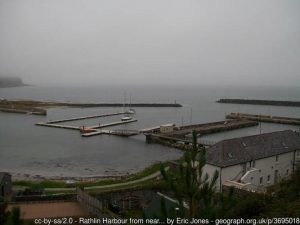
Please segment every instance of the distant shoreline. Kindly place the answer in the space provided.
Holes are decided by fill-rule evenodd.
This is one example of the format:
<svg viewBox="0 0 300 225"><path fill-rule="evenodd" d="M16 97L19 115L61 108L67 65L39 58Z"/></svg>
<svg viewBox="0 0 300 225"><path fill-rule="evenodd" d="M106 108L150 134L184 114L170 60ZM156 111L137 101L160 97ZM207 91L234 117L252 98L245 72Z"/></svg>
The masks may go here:
<svg viewBox="0 0 300 225"><path fill-rule="evenodd" d="M299 107L300 107L300 102L298 101L285 101L271 100L267 100L249 99L221 99L217 101L215 101L219 103L236 104L243 104L260 105L264 105L281 106Z"/></svg>

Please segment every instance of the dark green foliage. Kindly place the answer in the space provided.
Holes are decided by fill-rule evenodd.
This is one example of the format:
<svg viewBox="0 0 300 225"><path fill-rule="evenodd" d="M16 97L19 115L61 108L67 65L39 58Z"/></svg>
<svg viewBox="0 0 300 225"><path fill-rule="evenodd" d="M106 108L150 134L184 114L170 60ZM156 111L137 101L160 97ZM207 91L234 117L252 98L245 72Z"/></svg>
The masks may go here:
<svg viewBox="0 0 300 225"><path fill-rule="evenodd" d="M165 221L166 221L167 218L176 218L174 217L178 216L176 209L171 207L167 207L167 204L165 199L163 198L162 197L160 201L160 205L161 211L157 214L155 216L156 218L160 218L160 220Z"/></svg>
<svg viewBox="0 0 300 225"><path fill-rule="evenodd" d="M206 162L206 153L204 148L199 148L197 144L197 136L195 132L193 132L193 146L192 150L186 152L184 156L184 162L179 165L179 169L176 171L166 171L162 165L161 172L164 179L173 193L175 198L178 202L178 206L179 210L178 213L189 219L196 218L204 218L213 219L221 216L224 217L226 212L232 207L232 202L230 199L230 195L216 194L215 185L219 175L217 171L215 173L212 178L202 172ZM184 206L184 201L188 205ZM172 214L167 216L171 218Z"/></svg>
<svg viewBox="0 0 300 225"><path fill-rule="evenodd" d="M2 200L4 199L0 199L0 225L5 224L5 221L6 223L8 217L8 213L6 212L7 204Z"/></svg>
<svg viewBox="0 0 300 225"><path fill-rule="evenodd" d="M292 174L291 178L283 181L273 187L269 190L269 192L273 192L273 195L276 195L277 198L285 198L288 200L295 200L295 198L298 199L300 198L300 169L298 169Z"/></svg>
<svg viewBox="0 0 300 225"><path fill-rule="evenodd" d="M236 218L270 218L295 217L299 217L300 213L300 170L296 170L290 178L279 183L269 188L268 193L264 194L249 193L245 193L236 197L235 200L236 204L231 213L229 217Z"/></svg>
<svg viewBox="0 0 300 225"><path fill-rule="evenodd" d="M163 165L161 168L161 172L168 187L171 191L178 204L178 210L171 212L166 210L165 204L161 203L161 214L159 218L173 218L177 217L186 218L207 218L210 220L217 218L266 218L299 217L300 213L300 169L294 172L291 178L284 180L270 188L267 193L263 194L236 191L233 198L233 193L232 189L224 193L216 193L214 187L218 177L218 172L211 178L202 172L205 164L205 149L196 147L196 134L193 132L193 149L185 153L183 161L178 167L177 171L167 171Z"/></svg>
<svg viewBox="0 0 300 225"><path fill-rule="evenodd" d="M236 218L246 218L244 219L253 218L258 218L260 214L264 211L267 201L266 197L264 195L248 192L249 193L245 193L242 195L234 198L235 205L232 209L230 213L229 217Z"/></svg>
<svg viewBox="0 0 300 225"><path fill-rule="evenodd" d="M299 217L300 213L300 168L293 173L290 179L281 182L270 189L269 193L272 197L271 201L266 206L265 214L263 213L264 216L273 217Z"/></svg>
<svg viewBox="0 0 300 225"><path fill-rule="evenodd" d="M17 207L13 207L12 211L9 214L9 216L6 224L4 225L22 225L23 223L23 221L21 219L21 213L19 208Z"/></svg>

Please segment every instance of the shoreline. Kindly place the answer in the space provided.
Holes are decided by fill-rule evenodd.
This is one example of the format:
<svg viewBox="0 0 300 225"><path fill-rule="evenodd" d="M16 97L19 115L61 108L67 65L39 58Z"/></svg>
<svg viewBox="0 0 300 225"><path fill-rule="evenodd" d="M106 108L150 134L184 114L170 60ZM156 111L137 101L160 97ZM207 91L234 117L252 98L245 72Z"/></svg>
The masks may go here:
<svg viewBox="0 0 300 225"><path fill-rule="evenodd" d="M72 181L86 183L86 182L95 183L109 180L114 181L120 181L134 179L143 177L153 173L159 171L162 164L166 165L170 163L170 162L174 162L174 160L168 160L164 161L157 161L150 164L142 168L134 170L126 171L122 172L116 170L114 174L100 175L96 175L98 174L92 175L72 176L48 175L32 174L26 173L16 172L2 171L11 174L13 182L25 182L40 183L45 181L54 182L63 182ZM175 160L181 160L181 157Z"/></svg>
<svg viewBox="0 0 300 225"><path fill-rule="evenodd" d="M92 181L99 181L109 179L122 179L129 176L141 171L136 171L138 172L132 173L128 172L124 174L120 173L116 175L93 175L73 176L63 176L53 175L55 176L47 175L43 175L35 174L37 175L25 173L24 174L16 172L7 172L12 175L12 179L14 182L25 181L35 182L48 181L66 181L70 180L83 182Z"/></svg>

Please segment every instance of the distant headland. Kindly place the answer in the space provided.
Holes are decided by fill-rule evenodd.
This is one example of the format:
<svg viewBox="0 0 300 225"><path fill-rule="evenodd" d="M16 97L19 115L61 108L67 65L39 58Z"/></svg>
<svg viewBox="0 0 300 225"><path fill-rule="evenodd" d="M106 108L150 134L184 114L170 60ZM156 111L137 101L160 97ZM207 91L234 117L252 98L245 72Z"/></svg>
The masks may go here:
<svg viewBox="0 0 300 225"><path fill-rule="evenodd" d="M27 85L23 83L22 79L18 77L8 77L0 76L0 88L13 87L27 86Z"/></svg>

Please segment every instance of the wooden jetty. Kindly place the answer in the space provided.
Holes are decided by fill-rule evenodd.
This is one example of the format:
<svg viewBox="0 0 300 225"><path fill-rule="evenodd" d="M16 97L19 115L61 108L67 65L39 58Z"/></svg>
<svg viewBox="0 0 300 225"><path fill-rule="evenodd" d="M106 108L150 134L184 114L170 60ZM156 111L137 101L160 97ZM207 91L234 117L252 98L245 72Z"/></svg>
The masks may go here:
<svg viewBox="0 0 300 225"><path fill-rule="evenodd" d="M103 114L99 115L85 116L73 118L57 120L52 120L45 123L49 124L60 123L65 122L81 120L94 118L105 117L119 115L125 114L125 112L118 112L116 113Z"/></svg>
<svg viewBox="0 0 300 225"><path fill-rule="evenodd" d="M123 136L127 137L130 136L139 135L141 132L137 130L115 130L111 131L111 134L119 136Z"/></svg>
<svg viewBox="0 0 300 225"><path fill-rule="evenodd" d="M82 137L89 137L99 135L105 134L121 136L127 137L135 135L139 135L140 133L140 131L134 130L104 130L100 129L102 130L95 130L94 132L86 133L81 134Z"/></svg>
<svg viewBox="0 0 300 225"><path fill-rule="evenodd" d="M135 122L138 120L136 119L130 119L132 120L123 121L119 121L103 124L96 125L88 127L85 128L92 131L88 133L82 133L81 135L84 137L89 137L97 135L106 134L110 134L122 136L129 136L136 135L140 133L139 131L119 130L112 131L108 130L103 130L102 128L124 124ZM75 130L79 130L82 128L78 126L72 126L68 125L56 124L59 123L72 121L102 117L113 116L117 115L126 114L126 112L117 112L119 113L114 113L98 115L86 116L73 118L57 120L36 123L36 125L41 126L45 126L50 127L68 129Z"/></svg>
<svg viewBox="0 0 300 225"><path fill-rule="evenodd" d="M135 122L138 121L135 119L131 119L133 120L123 121L119 121L105 124L88 127L85 128L92 129L100 129L106 127L114 126L124 124ZM34 125L43 126L58 128L69 129L76 130L80 130L80 127L76 126L65 125L53 124L53 123L51 124L43 122L39 122L41 123L37 123Z"/></svg>
<svg viewBox="0 0 300 225"><path fill-rule="evenodd" d="M281 117L277 116L258 115L254 114L233 113L232 113L230 113L230 114L226 116L226 118L231 119L245 119L253 121L258 121L262 122L275 123L285 124L294 125L300 125L300 118Z"/></svg>
<svg viewBox="0 0 300 225"><path fill-rule="evenodd" d="M89 137L98 135L107 134L111 134L111 131L107 130L95 130L94 132L86 133L82 133L81 136L84 137Z"/></svg>
<svg viewBox="0 0 300 225"><path fill-rule="evenodd" d="M99 129L111 126L114 126L124 124L135 122L137 122L137 119L130 119L132 120L123 121L119 121L110 123L97 125L89 127L91 129Z"/></svg>
<svg viewBox="0 0 300 225"><path fill-rule="evenodd" d="M35 125L42 126L51 127L58 128L67 129L76 130L80 130L80 127L75 126L63 125L55 124L51 124L43 122L38 122L40 123L36 123Z"/></svg>

